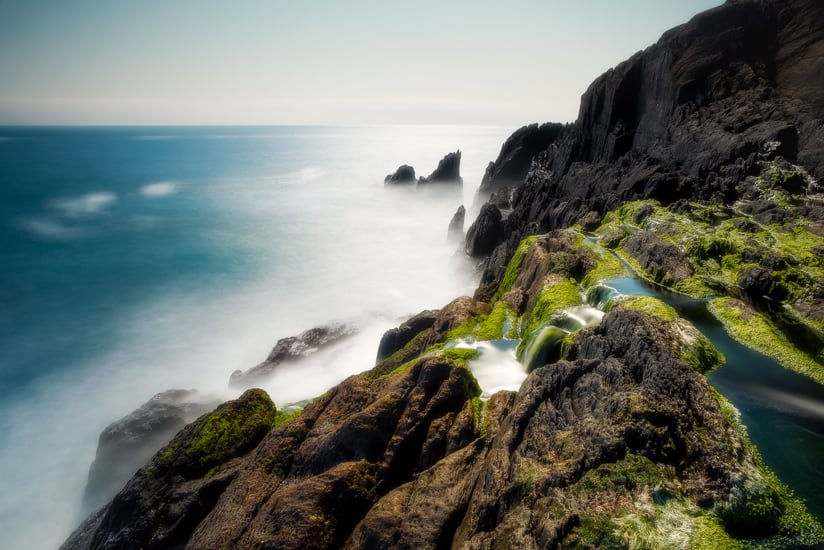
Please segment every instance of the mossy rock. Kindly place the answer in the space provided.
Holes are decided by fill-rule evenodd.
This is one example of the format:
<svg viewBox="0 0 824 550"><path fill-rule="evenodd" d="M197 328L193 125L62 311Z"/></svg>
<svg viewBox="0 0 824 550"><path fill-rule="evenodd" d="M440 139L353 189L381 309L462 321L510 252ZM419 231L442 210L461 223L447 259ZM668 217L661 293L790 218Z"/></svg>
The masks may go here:
<svg viewBox="0 0 824 550"><path fill-rule="evenodd" d="M155 474L177 474L189 480L201 477L214 468L253 449L276 423L277 415L276 407L265 391L258 389L250 389L237 399L220 405L216 410L203 416L182 430L153 460L153 470Z"/></svg>

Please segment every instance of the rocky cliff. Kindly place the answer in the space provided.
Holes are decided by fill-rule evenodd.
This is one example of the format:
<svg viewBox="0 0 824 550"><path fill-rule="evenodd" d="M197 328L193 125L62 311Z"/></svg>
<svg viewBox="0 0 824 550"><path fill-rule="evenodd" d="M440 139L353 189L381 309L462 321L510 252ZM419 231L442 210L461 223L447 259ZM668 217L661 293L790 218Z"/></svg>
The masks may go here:
<svg viewBox="0 0 824 550"><path fill-rule="evenodd" d="M764 465L729 403L709 386L704 375L724 363L724 358L693 326L655 298L599 300L599 281L631 273L684 294L714 297L709 308L742 342L777 350L785 365L824 382L824 215L819 196L824 153L824 10L820 0L732 0L665 34L658 43L604 74L585 92L576 124L527 127L516 132L487 171L486 186L516 187L509 209L489 203L466 235L467 252L486 259L476 297L461 297L438 310L423 312L384 335L374 368L348 379L294 414L284 414L259 390L250 390L184 428L66 542L63 548L627 548L737 548L750 544L808 547L824 544L824 528ZM518 357L531 370L519 390L485 394L472 373L479 343L515 342ZM597 305L606 311L601 321L584 327L580 311Z"/></svg>

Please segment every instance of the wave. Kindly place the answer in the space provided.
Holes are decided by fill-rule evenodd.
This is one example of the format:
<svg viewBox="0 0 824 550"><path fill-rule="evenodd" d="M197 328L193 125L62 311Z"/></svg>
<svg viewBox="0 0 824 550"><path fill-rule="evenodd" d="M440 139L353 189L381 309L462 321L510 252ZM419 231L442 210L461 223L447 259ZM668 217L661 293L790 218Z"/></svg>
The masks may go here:
<svg viewBox="0 0 824 550"><path fill-rule="evenodd" d="M65 225L55 220L43 218L33 218L21 221L18 225L23 229L40 238L51 240L70 240L82 237L87 234L87 230L77 227L73 227Z"/></svg>
<svg viewBox="0 0 824 550"><path fill-rule="evenodd" d="M57 199L51 200L46 204L51 208L59 211L63 214L70 217L79 217L88 216L100 213L111 206L117 201L117 197L114 193L108 192L95 192L76 197Z"/></svg>
<svg viewBox="0 0 824 550"><path fill-rule="evenodd" d="M152 198L162 197L174 194L178 192L178 185L173 182L156 182L145 185L140 188L139 192L141 196Z"/></svg>

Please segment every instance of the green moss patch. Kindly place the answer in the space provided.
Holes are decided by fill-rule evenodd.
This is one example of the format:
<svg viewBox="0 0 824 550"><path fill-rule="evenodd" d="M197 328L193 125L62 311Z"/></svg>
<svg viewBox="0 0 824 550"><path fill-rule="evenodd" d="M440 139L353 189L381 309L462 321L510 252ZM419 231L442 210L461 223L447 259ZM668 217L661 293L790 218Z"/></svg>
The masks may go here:
<svg viewBox="0 0 824 550"><path fill-rule="evenodd" d="M626 274L627 270L624 264L611 252L604 250L599 250L595 247L592 248L597 258L597 263L596 267L588 272L582 280L583 288L588 288L601 281L622 276Z"/></svg>
<svg viewBox="0 0 824 550"><path fill-rule="evenodd" d="M529 314L529 318L525 334L529 334L546 324L553 314L564 308L580 305L582 300L578 287L574 281L570 279L562 279L548 284L543 288Z"/></svg>
<svg viewBox="0 0 824 550"><path fill-rule="evenodd" d="M514 325L515 316L510 306L505 302L499 300L495 305L490 313L486 315L480 315L469 319L451 331L447 336L446 340L448 341L466 338L472 338L476 341L490 341L503 338L505 334L512 335L512 328ZM506 329L508 324L510 330Z"/></svg>
<svg viewBox="0 0 824 550"><path fill-rule="evenodd" d="M537 241L537 236L531 235L523 239L520 243L508 264L505 273L497 290L493 297L493 301L498 299L511 289L519 273L525 257L529 249Z"/></svg>
<svg viewBox="0 0 824 550"><path fill-rule="evenodd" d="M783 333L764 316L760 314L739 300L731 298L716 298L709 302L709 311L722 322L727 332L735 339L744 345L773 358L785 367L805 375L815 380L819 383L824 384L824 366L792 345Z"/></svg>
<svg viewBox="0 0 824 550"><path fill-rule="evenodd" d="M154 473L176 472L190 479L202 476L212 469L252 449L275 424L277 419L276 408L264 390L253 389L246 391L239 399L222 404L213 412L203 416L179 433L165 449L160 453L158 466L154 469Z"/></svg>
<svg viewBox="0 0 824 550"><path fill-rule="evenodd" d="M666 321L674 321L677 317L675 310L670 306L661 300L651 296L634 296L611 302L609 309L616 307L621 307L641 311L659 318Z"/></svg>

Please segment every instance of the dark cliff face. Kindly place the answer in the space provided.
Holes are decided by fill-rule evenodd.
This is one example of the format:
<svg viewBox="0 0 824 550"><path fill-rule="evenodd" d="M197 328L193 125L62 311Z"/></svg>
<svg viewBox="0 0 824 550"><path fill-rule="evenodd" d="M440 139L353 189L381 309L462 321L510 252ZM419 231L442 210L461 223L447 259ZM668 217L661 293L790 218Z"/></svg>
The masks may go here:
<svg viewBox="0 0 824 550"><path fill-rule="evenodd" d="M824 27L814 22L824 20L824 4L817 0L763 1L732 1L700 15L663 35L659 42L599 77L583 95L577 123L563 130L537 158L535 167L515 196L515 208L507 223L507 230L522 235L586 221L627 199L654 198L668 204L681 198L731 203L740 197L739 183L759 171L759 159L778 155L807 169L814 179L824 176L824 41Z"/></svg>

